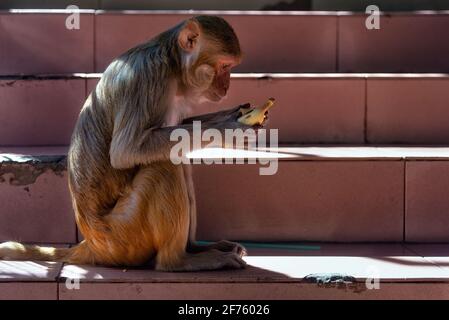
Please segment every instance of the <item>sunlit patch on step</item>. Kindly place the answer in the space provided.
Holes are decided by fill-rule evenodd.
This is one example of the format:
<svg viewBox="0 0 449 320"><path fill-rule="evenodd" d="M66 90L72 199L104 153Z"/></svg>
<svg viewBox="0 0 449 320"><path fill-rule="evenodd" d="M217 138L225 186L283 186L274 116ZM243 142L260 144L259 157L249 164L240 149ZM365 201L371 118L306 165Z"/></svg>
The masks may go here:
<svg viewBox="0 0 449 320"><path fill-rule="evenodd" d="M449 273L431 262L417 256L405 256L401 255L395 256L354 256L349 253L346 255L333 256L314 255L314 253L298 252L287 255L284 251L280 252L269 251L265 252L261 251L249 250L249 255L243 258L250 266L269 271L278 275L282 274L291 279L304 279L313 274L325 274L330 275L334 274L349 275L358 281L364 282L374 276L382 282L399 282L411 280L416 281L442 280L447 281L449 278ZM373 270L377 273L373 276Z"/></svg>

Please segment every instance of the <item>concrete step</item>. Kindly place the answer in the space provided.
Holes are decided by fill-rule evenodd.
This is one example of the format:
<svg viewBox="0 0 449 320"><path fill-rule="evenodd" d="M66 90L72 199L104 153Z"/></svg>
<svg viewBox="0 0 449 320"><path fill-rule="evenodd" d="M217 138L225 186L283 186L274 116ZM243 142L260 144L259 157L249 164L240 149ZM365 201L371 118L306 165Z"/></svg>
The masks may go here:
<svg viewBox="0 0 449 320"><path fill-rule="evenodd" d="M449 26L449 13L442 11L386 14L381 16L381 26L379 30L368 30L365 25L366 15L352 12L250 11L106 11L81 10L79 30L70 30L65 27L65 22L70 12L62 10L14 10L0 12L0 75L24 74L89 72L102 72L112 59L121 53L189 17L200 14L218 14L226 18L234 27L240 38L245 57L244 63L238 68L237 72L448 72L449 42L440 40L446 38L446 31Z"/></svg>
<svg viewBox="0 0 449 320"><path fill-rule="evenodd" d="M440 74L233 74L231 87L228 98L218 105L206 104L198 107L197 113L212 112L220 108L227 108L247 102L257 105L262 104L268 97L273 96L278 100L276 106L270 114L268 128L278 128L280 143L338 143L361 144L365 143L380 144L400 143L407 144L449 144L449 131L445 120L449 117L447 102L449 98L449 76ZM70 141L70 137L80 109L86 97L94 87L98 80L99 74L78 74L71 76L44 76L25 79L16 77L0 79L0 145L22 146L39 145L67 145Z"/></svg>
<svg viewBox="0 0 449 320"><path fill-rule="evenodd" d="M449 201L444 192L449 186L449 147L375 147L303 146L299 147L282 147L269 155L280 158L275 175L260 175L261 164L232 164L194 165L193 169L198 205L198 239L205 240L227 239L253 241L320 241L343 242L449 242ZM0 240L18 240L32 242L75 243L78 239L68 192L64 158L67 147L21 147L9 148L1 147L0 155ZM210 149L195 154L196 158L208 158ZM232 157L232 152L225 149L227 156Z"/></svg>
<svg viewBox="0 0 449 320"><path fill-rule="evenodd" d="M81 299L240 299L252 300L257 299L441 299L449 299L449 245L417 244L413 245L387 244L340 244L318 243L295 245L279 243L271 245L271 249L261 248L265 244L248 244L247 268L243 270L226 270L210 272L184 273L165 273L143 268L137 269L124 269L74 265L63 265L59 263L35 262L0 261L0 299L58 299L62 300ZM316 281L329 279L332 275L334 279L326 284L320 284ZM344 278L346 282L336 283Z"/></svg>

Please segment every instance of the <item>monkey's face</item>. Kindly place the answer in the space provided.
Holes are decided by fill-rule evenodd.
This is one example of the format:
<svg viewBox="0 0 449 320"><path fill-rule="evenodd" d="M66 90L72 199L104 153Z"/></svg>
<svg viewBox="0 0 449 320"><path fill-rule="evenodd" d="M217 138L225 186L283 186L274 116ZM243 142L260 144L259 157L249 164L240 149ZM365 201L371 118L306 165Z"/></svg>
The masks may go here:
<svg viewBox="0 0 449 320"><path fill-rule="evenodd" d="M188 21L181 31L178 38L178 43L183 53L183 83L186 95L198 101L202 101L207 100L217 102L226 96L228 90L230 85L230 77L231 69L240 63L241 57L226 54L225 43L210 35L203 34L198 24L193 21Z"/></svg>
<svg viewBox="0 0 449 320"><path fill-rule="evenodd" d="M235 66L239 64L238 58L226 57L221 57L217 59L216 65L212 66L214 69L214 77L208 89L204 93L204 97L208 100L217 102L226 96L228 90L230 85L230 79L231 69Z"/></svg>

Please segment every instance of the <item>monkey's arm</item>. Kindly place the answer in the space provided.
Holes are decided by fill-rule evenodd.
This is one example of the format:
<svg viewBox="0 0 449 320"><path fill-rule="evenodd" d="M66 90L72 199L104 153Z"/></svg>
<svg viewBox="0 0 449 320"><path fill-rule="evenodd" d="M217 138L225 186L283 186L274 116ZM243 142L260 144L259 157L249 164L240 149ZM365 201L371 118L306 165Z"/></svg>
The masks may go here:
<svg viewBox="0 0 449 320"><path fill-rule="evenodd" d="M249 103L246 103L230 109L224 110L217 112L204 114L187 118L183 120L182 124L190 124L194 121L209 122L219 122L228 120L229 118L234 116L237 118L242 115L242 112L240 112L240 109L249 109L251 107Z"/></svg>
<svg viewBox="0 0 449 320"><path fill-rule="evenodd" d="M112 138L110 150L110 159L112 167L119 169L126 169L131 168L137 165L143 165L158 161L165 161L169 160L170 152L176 141L170 141L170 136L173 130L178 129L185 129L190 132L192 125L182 125L175 127L141 129L130 125L120 130L115 131Z"/></svg>
<svg viewBox="0 0 449 320"><path fill-rule="evenodd" d="M166 161L170 160L170 154L172 147L179 143L178 139L174 141L170 141L170 137L173 132L178 129L182 129L175 136L177 139L183 132L190 141L190 146L193 146L192 140L193 138L193 124L183 124L176 126L157 128L143 129L133 126L132 123L119 130L114 130L110 150L110 161L113 168L120 169L126 169L131 168L137 165L144 165L158 161ZM244 130L253 127L245 125L234 120L225 122L217 123L206 122L201 124L201 130L212 129L217 129L224 135L224 129L235 129L239 128ZM210 142L202 141L201 148Z"/></svg>

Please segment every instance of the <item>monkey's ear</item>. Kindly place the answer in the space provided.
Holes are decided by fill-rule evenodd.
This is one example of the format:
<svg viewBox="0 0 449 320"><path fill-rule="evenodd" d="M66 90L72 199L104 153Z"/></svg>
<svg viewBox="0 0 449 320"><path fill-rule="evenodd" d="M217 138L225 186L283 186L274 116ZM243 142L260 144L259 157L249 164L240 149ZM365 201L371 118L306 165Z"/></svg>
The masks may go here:
<svg viewBox="0 0 449 320"><path fill-rule="evenodd" d="M199 26L197 22L192 20L188 20L185 24L183 28L180 32L178 38L178 43L181 48L185 51L190 53L191 52L196 48L200 34L200 30Z"/></svg>

